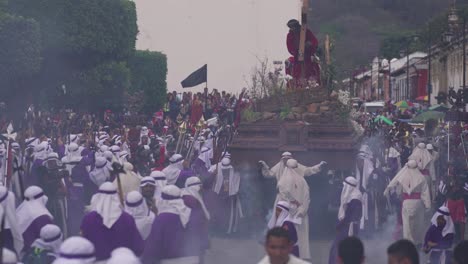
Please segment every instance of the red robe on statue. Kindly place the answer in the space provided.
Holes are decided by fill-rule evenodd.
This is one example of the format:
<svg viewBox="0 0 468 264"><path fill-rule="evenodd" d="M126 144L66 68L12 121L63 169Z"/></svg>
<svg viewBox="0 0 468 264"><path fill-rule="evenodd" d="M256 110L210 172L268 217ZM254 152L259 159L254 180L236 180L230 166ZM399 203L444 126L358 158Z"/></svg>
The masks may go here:
<svg viewBox="0 0 468 264"><path fill-rule="evenodd" d="M293 56L294 60L289 59L293 64L292 70L290 73L295 80L299 80L302 77L306 79L314 78L320 84L320 70L318 64L313 61L312 58L316 51L318 46L318 41L314 34L307 28L306 39L306 45L304 55L304 63L299 62L299 53L300 35L300 31L295 32L290 30L287 36L287 46L289 53ZM302 69L302 65L304 65L304 72ZM304 76L301 76L303 72Z"/></svg>

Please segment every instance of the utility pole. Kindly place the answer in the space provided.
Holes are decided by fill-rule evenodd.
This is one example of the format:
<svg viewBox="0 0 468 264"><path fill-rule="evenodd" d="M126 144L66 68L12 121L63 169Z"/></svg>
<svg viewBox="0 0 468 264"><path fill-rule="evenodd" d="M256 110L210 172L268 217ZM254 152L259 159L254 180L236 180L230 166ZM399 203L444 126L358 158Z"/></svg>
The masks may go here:
<svg viewBox="0 0 468 264"><path fill-rule="evenodd" d="M407 59L406 68L406 90L406 100L409 100L410 98L410 91L409 70L409 41L408 41L406 49L406 55Z"/></svg>
<svg viewBox="0 0 468 264"><path fill-rule="evenodd" d="M389 100L392 101L392 90L391 73L391 59L389 59L389 64L388 62L389 67L388 76L388 82L389 96Z"/></svg>

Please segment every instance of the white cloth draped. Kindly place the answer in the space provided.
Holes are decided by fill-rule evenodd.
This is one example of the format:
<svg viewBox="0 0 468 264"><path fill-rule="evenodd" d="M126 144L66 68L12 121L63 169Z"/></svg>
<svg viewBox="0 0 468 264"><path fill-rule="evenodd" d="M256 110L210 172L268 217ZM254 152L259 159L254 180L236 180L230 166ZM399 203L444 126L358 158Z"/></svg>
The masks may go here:
<svg viewBox="0 0 468 264"><path fill-rule="evenodd" d="M42 192L42 189L36 186L30 186L25 192L25 196L30 200L25 200L20 204L16 210L16 214L18 226L18 230L20 234L24 233L34 220L41 216L46 215L52 219L53 218L51 214L46 207L47 201L48 201L48 197L44 195L36 199L32 198ZM31 195L26 195L26 194L30 188L34 188L34 192L31 193Z"/></svg>
<svg viewBox="0 0 468 264"><path fill-rule="evenodd" d="M107 228L111 228L121 215L122 214L122 210L116 188L112 183L106 182L99 187L99 192L92 196L91 203L91 210L96 212L103 218L103 223ZM108 193L101 193L106 192Z"/></svg>
<svg viewBox="0 0 468 264"><path fill-rule="evenodd" d="M17 216L15 206L15 197L13 193L8 191L4 186L0 186L0 204L6 214L5 217L5 228L11 230L13 238L14 245L16 252L21 252L23 245L23 240L22 233L19 228Z"/></svg>

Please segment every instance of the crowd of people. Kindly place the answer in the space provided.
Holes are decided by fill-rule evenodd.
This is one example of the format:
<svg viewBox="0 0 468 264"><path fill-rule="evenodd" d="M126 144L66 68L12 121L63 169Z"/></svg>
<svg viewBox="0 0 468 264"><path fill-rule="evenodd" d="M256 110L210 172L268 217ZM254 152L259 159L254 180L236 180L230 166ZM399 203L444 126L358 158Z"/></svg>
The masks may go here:
<svg viewBox="0 0 468 264"><path fill-rule="evenodd" d="M117 263L203 263L206 250L210 247L210 233L230 234L238 232L246 201L239 195L244 178L233 166L231 154L221 147L219 131L228 126L236 127L242 104L248 102L243 91L238 99L215 92L209 94L168 94L168 105L151 119L137 120L138 125L125 125L131 115L127 113L119 115L106 110L102 117L65 111L60 113L40 112L31 107L21 122L2 122L0 150L0 201L4 222L2 230L4 263ZM364 249L345 249L359 245L357 237L370 238L392 224L394 240L405 239L388 248L390 263L420 263L411 256L412 249L429 254L430 263L437 263L454 258L459 264L468 263L459 259L466 256L453 248L465 248L466 201L468 192L466 155L463 147L467 130L460 122L444 123L426 122L424 129L416 128L398 118L392 108L378 114L392 120L391 124L366 113L357 114L356 120L364 130L364 138L356 157L356 169L343 178L336 177L325 161L310 167L302 165L291 152L284 152L278 163L271 167L265 161L259 161L262 176L276 181L276 194L271 216L265 226L268 230L265 245L267 256L259 263L304 263L312 258L309 242L309 218L315 218L309 212L310 190L305 178L327 171L341 185L338 203L336 234L330 248L329 263L363 263ZM179 129L186 122L187 132ZM396 224L389 220L396 215ZM349 254L353 260L346 260Z"/></svg>

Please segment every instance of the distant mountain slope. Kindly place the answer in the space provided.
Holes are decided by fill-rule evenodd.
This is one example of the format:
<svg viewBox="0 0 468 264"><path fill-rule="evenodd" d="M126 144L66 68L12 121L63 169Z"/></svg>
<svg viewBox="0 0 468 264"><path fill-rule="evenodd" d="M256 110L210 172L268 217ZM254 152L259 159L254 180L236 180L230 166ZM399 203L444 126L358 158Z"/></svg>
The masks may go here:
<svg viewBox="0 0 468 264"><path fill-rule="evenodd" d="M320 40L323 44L324 35L329 33L334 41L334 47L332 55L336 63L338 73L349 72L353 70L359 65L363 65L370 62L371 58L379 54L380 42L384 37L406 31L416 30L424 26L428 20L437 15L446 11L453 0L311 0L311 7L312 9L310 25ZM456 5L468 4L468 0L458 0Z"/></svg>

